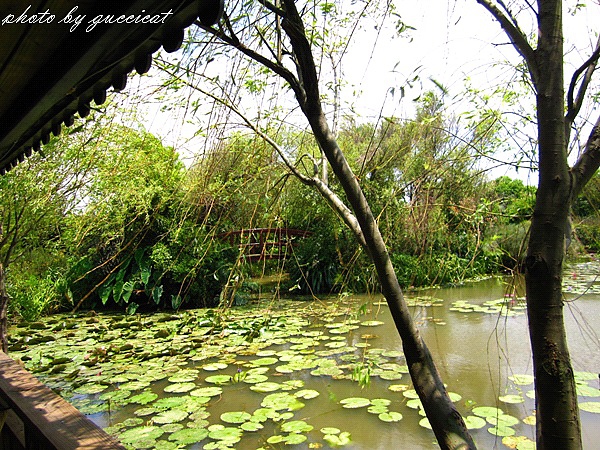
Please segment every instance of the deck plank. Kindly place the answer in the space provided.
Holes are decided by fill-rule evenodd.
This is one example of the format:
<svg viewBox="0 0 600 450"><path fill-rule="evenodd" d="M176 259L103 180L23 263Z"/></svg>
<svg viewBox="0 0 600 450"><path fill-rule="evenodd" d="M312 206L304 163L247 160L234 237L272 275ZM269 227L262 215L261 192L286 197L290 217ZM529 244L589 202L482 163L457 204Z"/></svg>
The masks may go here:
<svg viewBox="0 0 600 450"><path fill-rule="evenodd" d="M47 448L48 444L57 449L63 450L76 449L123 449L124 447L87 418L74 407L41 383L37 379L4 353L0 352L0 395L24 423L26 438L46 442L33 443L27 442L28 447L39 448ZM34 431L40 430L39 434Z"/></svg>

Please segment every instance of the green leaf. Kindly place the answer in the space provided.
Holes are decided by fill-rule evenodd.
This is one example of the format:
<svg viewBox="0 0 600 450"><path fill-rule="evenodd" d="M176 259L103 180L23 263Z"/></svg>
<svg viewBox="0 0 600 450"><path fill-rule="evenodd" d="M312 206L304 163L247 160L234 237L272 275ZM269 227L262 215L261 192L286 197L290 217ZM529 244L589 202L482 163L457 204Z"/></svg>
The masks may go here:
<svg viewBox="0 0 600 450"><path fill-rule="evenodd" d="M156 305L157 305L161 302L160 301L163 291L163 286L161 285L159 286L154 286L152 289L152 297Z"/></svg>

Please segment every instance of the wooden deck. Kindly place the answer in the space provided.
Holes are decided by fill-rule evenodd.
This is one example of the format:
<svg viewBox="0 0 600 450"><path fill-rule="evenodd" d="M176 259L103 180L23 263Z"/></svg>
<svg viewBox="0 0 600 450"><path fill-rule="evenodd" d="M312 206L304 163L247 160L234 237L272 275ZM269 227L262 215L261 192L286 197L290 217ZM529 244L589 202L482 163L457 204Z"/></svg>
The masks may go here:
<svg viewBox="0 0 600 450"><path fill-rule="evenodd" d="M37 449L41 450L98 449L125 449L122 445L89 420L74 407L41 383L37 379L4 353L0 352L0 403L9 408L5 424L2 430L0 442L0 449Z"/></svg>

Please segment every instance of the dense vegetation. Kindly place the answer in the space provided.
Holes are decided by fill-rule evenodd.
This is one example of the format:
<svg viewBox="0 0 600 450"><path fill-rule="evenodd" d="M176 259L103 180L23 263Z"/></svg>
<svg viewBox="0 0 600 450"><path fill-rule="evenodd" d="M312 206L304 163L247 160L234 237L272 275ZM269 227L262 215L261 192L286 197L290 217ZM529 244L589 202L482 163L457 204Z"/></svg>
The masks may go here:
<svg viewBox="0 0 600 450"><path fill-rule="evenodd" d="M343 223L313 190L294 179L270 147L254 136L236 132L186 169L174 149L163 146L151 133L109 123L91 122L70 135L54 140L45 150L1 179L1 207L4 233L0 249L7 275L12 318L33 319L44 313L66 308L117 308L126 310L213 306L243 301L253 286L249 277L267 272L289 272L289 280L280 292L311 294L345 291L361 292L379 289L371 264ZM356 174L360 177L388 244L401 283L406 287L460 282L469 278L518 269L536 190L506 176L489 181L470 145L458 142L446 131L452 119L444 116L441 100L431 93L419 102L416 118L405 122L390 117L381 125L347 123L339 137ZM299 242L283 265L276 262L247 264L237 248L217 237L226 231L257 227L285 227L309 230L314 234ZM598 250L596 211L598 200L595 179L574 209L574 223L581 242L591 250ZM303 134L286 130L285 140L296 154L311 151ZM340 190L333 179L330 188Z"/></svg>

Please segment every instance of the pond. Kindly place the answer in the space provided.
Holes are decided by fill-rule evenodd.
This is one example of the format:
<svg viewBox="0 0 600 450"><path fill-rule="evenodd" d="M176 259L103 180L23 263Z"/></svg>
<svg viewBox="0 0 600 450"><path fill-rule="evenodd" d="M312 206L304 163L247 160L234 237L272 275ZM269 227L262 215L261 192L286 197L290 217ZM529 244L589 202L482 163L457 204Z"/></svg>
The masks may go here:
<svg viewBox="0 0 600 450"><path fill-rule="evenodd" d="M74 317L61 315L11 330L11 357L22 360L29 370L130 448L256 449L261 448L438 449L411 384L396 331L385 303L377 296L344 296L322 301L296 301L266 298L252 305L224 311L202 310L134 316L91 314ZM412 311L457 407L467 420L479 449L530 448L535 435L533 385L527 323L519 287L496 278L457 287L419 291L408 295ZM577 376L585 448L593 448L600 439L599 340L594 331L600 329L600 285L594 282L600 268L595 262L571 266L565 279L569 295L566 316L571 353Z"/></svg>

